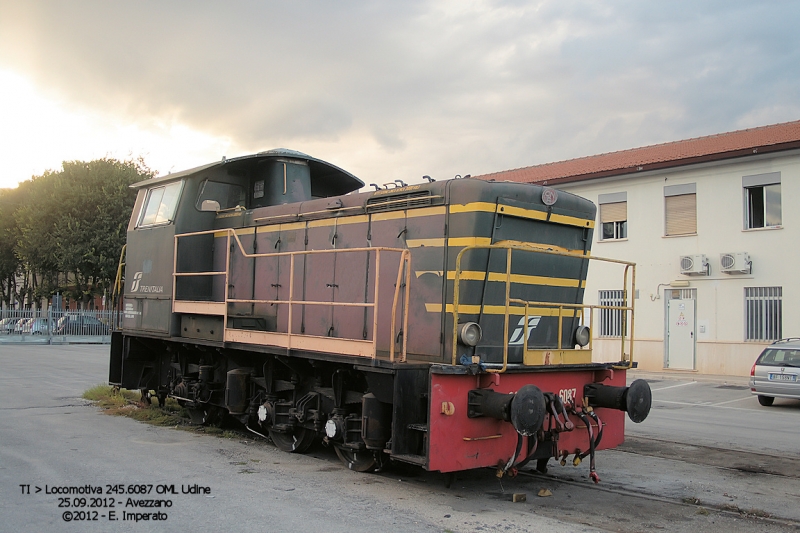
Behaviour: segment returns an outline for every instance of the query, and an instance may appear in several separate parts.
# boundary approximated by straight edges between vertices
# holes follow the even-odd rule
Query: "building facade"
[[[800,268],[800,212],[794,208],[800,201],[800,125],[798,121],[497,173],[480,178],[540,183],[594,200],[598,207],[592,255],[636,262],[634,357],[645,371],[666,369],[725,375],[748,375],[758,353],[773,340],[800,335],[800,282],[792,273]],[[587,280],[585,302],[603,305],[619,305],[623,298],[616,276],[602,263],[592,262]],[[593,343],[597,360],[615,360],[619,356],[609,350],[625,326],[620,311],[598,311],[593,320]]]

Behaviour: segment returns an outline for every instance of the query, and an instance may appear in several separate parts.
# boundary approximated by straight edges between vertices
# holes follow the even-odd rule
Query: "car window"
[[[757,364],[771,366],[780,366],[788,363],[792,363],[796,361],[800,362],[800,357],[797,350],[793,350],[768,348],[762,354],[759,358]]]

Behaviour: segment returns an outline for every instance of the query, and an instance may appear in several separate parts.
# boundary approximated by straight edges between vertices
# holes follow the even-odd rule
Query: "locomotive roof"
[[[131,185],[132,188],[148,187],[158,183],[179,179],[207,170],[215,168],[227,167],[229,171],[234,174],[244,173],[260,162],[269,159],[292,159],[306,161],[310,168],[312,180],[325,182],[326,190],[330,191],[331,195],[342,195],[359,189],[365,185],[363,181],[352,174],[330,163],[310,156],[298,151],[282,148],[278,148],[254,154],[227,159],[208,164],[142,181]]]

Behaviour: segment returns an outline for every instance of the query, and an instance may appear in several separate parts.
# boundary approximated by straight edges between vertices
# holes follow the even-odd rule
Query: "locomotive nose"
[[[611,408],[627,412],[631,420],[635,423],[639,423],[646,419],[651,408],[652,399],[650,387],[645,380],[639,379],[633,381],[629,387],[616,387],[595,383],[584,385],[584,395],[592,407],[602,407]]]

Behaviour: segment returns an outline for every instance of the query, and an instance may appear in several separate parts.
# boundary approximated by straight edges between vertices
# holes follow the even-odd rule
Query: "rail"
[[[405,363],[407,359],[408,304],[410,291],[410,250],[386,247],[376,247],[318,250],[310,250],[268,253],[251,253],[246,251],[234,229],[226,230],[213,230],[176,235],[174,240],[173,267],[173,312],[181,312],[181,303],[188,300],[177,300],[177,282],[180,277],[201,276],[224,276],[224,293],[222,301],[204,302],[190,302],[195,305],[207,303],[208,314],[222,315],[227,332],[228,312],[228,303],[271,304],[284,304],[288,306],[288,324],[286,333],[271,332],[272,338],[288,349],[309,347],[313,345],[298,340],[320,338],[326,341],[348,340],[352,345],[351,355],[362,355],[361,346],[366,343],[371,345],[368,355],[374,359],[378,357],[379,306],[381,265],[381,255],[387,253],[400,254],[391,311],[391,317],[389,351],[389,360],[394,362],[396,358]],[[325,254],[360,253],[375,253],[375,277],[372,301],[356,302],[314,301],[295,298],[295,259],[299,256],[307,256]],[[245,299],[229,297],[229,283],[231,255],[233,251],[231,244],[232,239],[241,255],[247,259],[288,257],[290,261],[289,282],[289,299]],[[293,333],[293,314],[294,306],[317,306],[344,307],[358,307],[373,310],[372,337],[371,341],[356,339],[345,339]],[[223,233],[226,239],[226,251],[225,270],[219,270],[200,272],[178,272],[178,243],[181,238],[212,234],[216,237],[221,237]],[[402,292],[405,303],[402,310],[402,343],[399,357],[397,357],[394,339],[398,338],[397,329],[398,308]]]
[[[621,312],[621,328],[619,368],[629,369],[633,367],[634,299],[628,304],[628,276],[630,271],[630,293],[635,295],[635,263],[622,260],[585,255],[514,243],[500,243],[496,244],[468,246],[462,249],[457,256],[454,277],[453,306],[453,340],[452,365],[457,364],[460,285],[462,271],[461,264],[465,254],[475,250],[506,250],[504,332],[509,331],[509,317],[511,313],[511,303],[524,305],[523,361],[527,360],[529,354],[534,352],[528,348],[529,322],[529,310],[531,306],[546,307],[552,308],[558,317],[558,337],[557,350],[567,352],[592,351],[593,314],[595,310],[613,310]],[[624,265],[623,282],[623,296],[622,305],[593,305],[521,300],[516,298],[511,298],[512,251],[538,253]],[[589,309],[589,323],[590,333],[587,347],[578,349],[563,347],[563,316],[571,310],[573,317],[579,315],[582,323],[585,318],[585,312]],[[503,359],[501,368],[485,368],[488,373],[504,373],[508,368],[509,338],[503,334]],[[630,312],[630,333],[627,329],[627,316]],[[489,283],[488,272],[485,283]],[[628,352],[625,351],[627,338]]]

